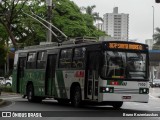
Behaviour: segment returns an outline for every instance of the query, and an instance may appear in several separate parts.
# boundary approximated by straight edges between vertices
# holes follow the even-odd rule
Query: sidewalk
[[[10,92],[1,92],[0,99],[0,108],[4,103],[5,105],[5,100],[1,99],[2,98],[5,96],[10,96],[21,95],[16,93]]]
[[[2,99],[0,99],[0,106],[4,104],[6,102]]]

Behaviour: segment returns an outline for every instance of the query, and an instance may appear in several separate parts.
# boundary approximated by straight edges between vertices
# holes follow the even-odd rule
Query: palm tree
[[[153,49],[160,49],[160,28],[157,27],[156,30],[156,32],[153,36],[154,39],[156,43],[153,45]]]
[[[100,17],[98,12],[93,12],[96,7],[97,6],[93,5],[91,6],[83,7],[79,8],[83,11],[85,11],[85,13],[92,16],[94,21],[101,20],[99,21],[103,21],[104,20]]]

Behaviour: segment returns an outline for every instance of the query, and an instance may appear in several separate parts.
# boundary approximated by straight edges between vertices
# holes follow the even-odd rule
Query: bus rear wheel
[[[123,103],[124,102],[113,102],[112,105],[114,109],[120,109],[122,107]]]
[[[81,94],[81,90],[79,86],[75,86],[73,90],[72,88],[71,102],[71,104],[75,107],[79,107],[80,106],[82,101]]]

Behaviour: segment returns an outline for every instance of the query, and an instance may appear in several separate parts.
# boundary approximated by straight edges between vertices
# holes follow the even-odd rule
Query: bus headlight
[[[100,87],[100,92],[103,93],[113,93],[114,91],[114,87]]]
[[[109,88],[107,86],[106,91],[109,92]]]
[[[148,94],[149,93],[149,89],[147,88],[140,88],[139,90],[139,94]]]

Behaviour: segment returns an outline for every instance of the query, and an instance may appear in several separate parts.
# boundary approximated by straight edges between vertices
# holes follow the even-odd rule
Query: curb
[[[1,92],[1,96],[4,95],[17,95],[17,93],[9,92]]]
[[[6,102],[2,99],[0,99],[0,106],[4,104]]]

